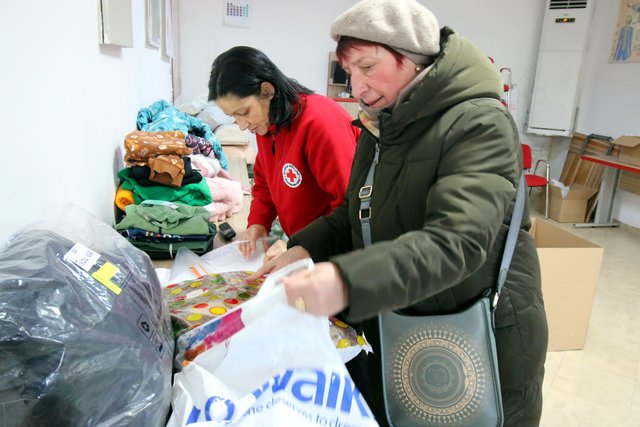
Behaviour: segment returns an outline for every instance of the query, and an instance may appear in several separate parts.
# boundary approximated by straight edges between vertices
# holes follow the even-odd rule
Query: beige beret
[[[342,35],[383,44],[401,51],[405,51],[417,55],[432,56],[439,53],[440,29],[436,18],[431,11],[414,0],[362,0],[336,18],[333,22],[331,28],[331,37],[337,42]]]

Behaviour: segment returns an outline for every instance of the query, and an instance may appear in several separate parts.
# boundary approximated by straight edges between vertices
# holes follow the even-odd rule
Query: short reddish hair
[[[346,36],[340,36],[336,49],[336,55],[340,64],[342,64],[346,56],[346,52],[351,48],[357,49],[360,47],[380,47],[386,50],[393,55],[399,67],[401,65],[404,57],[401,53],[384,44],[352,37]]]

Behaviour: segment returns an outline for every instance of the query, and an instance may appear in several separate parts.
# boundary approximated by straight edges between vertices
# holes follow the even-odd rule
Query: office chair
[[[530,195],[533,187],[545,187],[545,219],[548,219],[549,207],[549,184],[550,170],[549,163],[542,159],[537,160],[534,168],[532,170],[532,156],[531,147],[523,142],[522,146],[523,162],[523,167],[525,176],[525,180],[529,189],[529,193]],[[544,163],[545,167],[545,176],[536,175],[536,172],[540,163]]]

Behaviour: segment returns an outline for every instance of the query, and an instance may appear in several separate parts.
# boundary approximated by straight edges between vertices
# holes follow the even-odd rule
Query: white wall
[[[219,0],[181,0],[179,3],[182,88],[181,98],[175,101],[188,102],[207,91],[208,78],[211,64],[216,56],[229,48],[239,45],[249,45],[264,51],[285,74],[296,79],[316,92],[325,94],[329,52],[334,49],[335,44],[329,35],[329,23],[342,11],[356,3],[356,0],[325,0],[321,1],[303,0],[273,0],[265,1],[255,0],[251,2],[251,28],[224,26],[223,21],[223,2]]]
[[[586,63],[585,76],[576,131],[585,134],[595,133],[615,138],[622,135],[640,135],[640,62],[632,63],[619,63],[613,64],[608,62],[615,34],[616,22],[620,4],[619,0],[597,0],[595,4],[594,17],[590,30],[589,49]],[[640,229],[640,196],[620,190],[616,197],[613,213],[613,219]]]
[[[66,203],[73,202],[110,224],[113,220],[114,172],[115,149],[122,144],[124,135],[134,129],[137,110],[161,98],[171,100],[170,62],[158,50],[144,47],[144,1],[133,0],[134,48],[100,47],[98,43],[97,22],[97,2],[93,0],[67,0],[63,2],[23,0],[0,2],[0,51],[3,57],[0,69],[2,134],[0,141],[3,161],[0,170],[0,186],[2,190],[2,207],[0,211],[0,242],[17,229],[32,222],[61,214]]]
[[[335,43],[329,36],[331,21],[358,1],[354,0],[293,1],[287,0],[253,1],[251,28],[226,27],[223,22],[223,2],[219,0],[180,0],[181,94],[175,103],[188,102],[207,91],[208,76],[212,61],[217,55],[234,46],[247,45],[263,50],[284,72],[319,93],[326,94],[328,63],[328,53],[335,49]],[[522,129],[530,96],[545,3],[541,1],[515,0],[470,1],[466,0],[418,0],[435,14],[441,26],[449,26],[475,43],[494,60],[497,68],[510,68],[514,93],[518,100],[514,117]],[[548,157],[550,139],[521,134],[522,141],[533,146],[535,156]]]
[[[328,63],[328,53],[335,49],[335,42],[329,37],[329,28],[334,18],[354,4],[357,0],[325,0],[321,1],[303,0],[298,1],[288,0],[251,1],[252,19],[250,29],[223,25],[223,2],[219,0],[181,0],[179,4],[180,10],[180,35],[182,91],[181,96],[176,102],[189,102],[206,91],[211,63],[217,55],[236,45],[249,45],[262,50],[287,74],[319,93],[326,94]],[[471,39],[490,56],[494,58],[497,68],[512,68],[512,83],[517,86],[520,101],[516,119],[521,126],[524,121],[536,59],[544,3],[525,0],[495,0],[488,2],[461,0],[421,0],[422,4],[430,8],[438,18],[441,25],[447,25]],[[532,143],[531,137],[523,136],[527,142]]]

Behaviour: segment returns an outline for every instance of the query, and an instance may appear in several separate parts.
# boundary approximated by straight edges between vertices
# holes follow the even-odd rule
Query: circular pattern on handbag
[[[392,384],[402,404],[419,420],[430,423],[443,424],[456,423],[475,415],[475,411],[481,403],[486,387],[486,371],[483,361],[466,338],[455,331],[443,329],[414,331],[401,340],[402,344],[395,348],[391,358]]]

